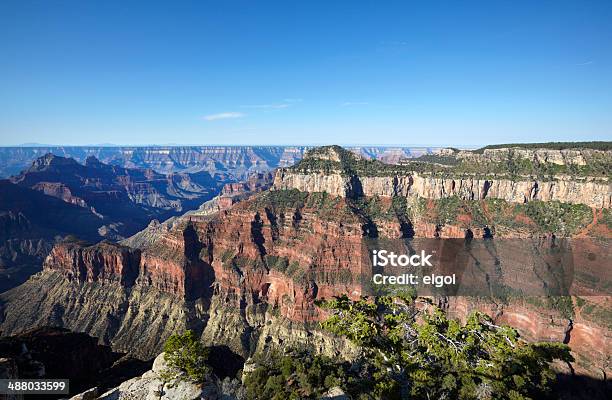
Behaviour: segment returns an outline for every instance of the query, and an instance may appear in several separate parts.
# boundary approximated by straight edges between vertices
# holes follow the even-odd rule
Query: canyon
[[[226,175],[218,174],[213,178],[208,172],[159,174],[149,169],[130,169],[104,164],[91,155],[82,165],[72,158],[65,158],[48,153],[32,162],[30,166],[19,174],[1,182],[2,194],[0,201],[0,225],[2,232],[0,239],[0,291],[13,287],[38,270],[54,243],[71,234],[93,243],[103,239],[118,240],[131,235],[147,226],[151,220],[164,220],[170,217],[180,215],[217,195],[229,180]]]
[[[208,172],[160,174],[150,169],[133,169],[104,164],[91,155],[82,165],[72,158],[65,158],[48,153],[34,161],[29,168],[10,178],[11,182],[17,185],[30,188],[72,204],[88,209],[94,214],[99,216],[110,224],[122,225],[117,234],[121,236],[128,236],[143,228],[152,219],[165,219],[171,216],[181,214],[218,194],[224,184],[232,180],[220,175],[215,180]]]
[[[560,238],[574,239],[573,256],[583,268],[577,291],[558,297],[534,296],[513,297],[494,292],[485,297],[435,296],[431,300],[457,319],[463,319],[475,309],[489,314],[495,322],[515,326],[526,340],[569,343],[577,362],[558,366],[562,371],[604,379],[611,374],[609,362],[612,334],[610,294],[605,282],[610,265],[608,241],[612,236],[610,213],[611,189],[606,177],[470,176],[419,170],[391,172],[380,162],[360,157],[341,148],[333,146],[311,150],[296,166],[280,168],[273,177],[257,176],[243,185],[226,185],[218,199],[182,216],[149,224],[145,229],[119,242],[84,243],[76,239],[56,243],[44,261],[43,270],[23,284],[0,295],[0,330],[4,336],[18,334],[35,327],[53,326],[90,334],[114,349],[146,360],[157,356],[169,335],[191,328],[207,345],[226,346],[244,359],[269,349],[306,346],[325,354],[350,359],[359,352],[353,345],[320,329],[317,323],[327,316],[316,301],[345,293],[356,299],[365,293],[362,286],[366,239],[430,239],[441,245],[446,240],[488,240],[499,245],[497,256],[513,260],[516,265],[504,265],[507,285],[524,286],[537,282],[539,271],[528,262],[531,253],[514,255],[511,248],[504,253],[502,243],[537,243],[536,250],[553,246]],[[493,277],[500,272],[496,256],[472,261]],[[565,160],[549,154],[547,160]],[[601,286],[591,280],[601,276]],[[551,266],[543,260],[542,271]],[[610,163],[610,151],[603,153]]]
[[[252,173],[269,171],[279,167],[291,166],[301,159],[308,148],[307,146],[50,146],[38,145],[40,146],[0,147],[0,177],[7,177],[17,174],[27,167],[36,159],[49,153],[59,156],[74,159],[83,164],[87,158],[92,156],[105,163],[130,168],[150,169],[165,174],[176,172],[208,172],[213,176],[218,173],[227,173],[240,181]],[[403,159],[432,153],[438,149],[434,147],[412,147],[356,146],[349,149],[367,158],[380,159],[385,162],[395,163]]]

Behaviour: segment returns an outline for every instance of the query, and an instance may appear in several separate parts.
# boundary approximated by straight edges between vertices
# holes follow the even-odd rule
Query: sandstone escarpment
[[[115,282],[128,289],[137,283],[144,287],[151,287],[179,298],[198,298],[204,295],[209,288],[213,278],[211,268],[199,259],[199,252],[202,246],[190,225],[181,230],[169,231],[155,242],[155,248],[138,249],[108,242],[104,242],[94,245],[84,245],[83,243],[66,241],[55,245],[45,260],[43,267],[45,271],[55,271],[71,281],[106,284]]]
[[[358,194],[389,197],[399,196],[416,198],[439,199],[454,196],[467,200],[474,200],[494,198],[516,203],[522,203],[535,200],[546,201],[558,201],[567,203],[584,204],[597,208],[609,208],[612,204],[612,191],[610,183],[593,180],[576,181],[567,177],[560,177],[552,181],[495,179],[436,177],[416,173],[406,176],[362,177],[356,176],[343,176],[338,173],[317,173],[311,174],[297,173],[281,168],[275,178],[274,187],[278,189],[295,189],[307,192],[325,192],[337,196],[348,197]]]
[[[140,259],[140,251],[107,242],[91,246],[85,246],[77,242],[64,242],[55,246],[45,260],[43,266],[44,270],[57,271],[69,280],[76,280],[80,282],[98,282],[105,283],[116,282],[127,287],[133,286],[139,271]]]
[[[402,222],[397,217],[377,216],[368,212],[368,208],[347,198],[293,191],[269,191],[210,216],[191,216],[161,224],[156,223],[124,243],[139,249],[126,251],[123,246],[104,244],[88,248],[72,248],[68,245],[59,245],[47,261],[48,270],[0,298],[6,304],[1,329],[5,332],[18,332],[26,327],[53,325],[89,333],[118,348],[147,358],[160,351],[162,344],[171,333],[192,328],[209,344],[222,344],[245,356],[270,347],[308,345],[330,354],[350,355],[351,349],[346,343],[307,326],[325,317],[314,301],[344,293],[356,298],[362,294],[359,279],[364,255],[363,237],[374,232],[389,237],[402,237]],[[554,315],[560,326],[567,326],[569,319],[536,306],[529,315],[509,304],[503,311],[509,322],[515,323],[526,337],[541,340],[559,338],[561,330],[546,328],[547,315]],[[598,322],[586,320],[575,323],[577,350],[591,361],[583,362],[584,369],[601,368],[603,356],[599,341],[586,338],[587,332],[609,332]],[[510,248],[504,254],[499,246],[497,255],[504,259],[513,258],[521,268],[513,270],[513,275],[497,276],[494,267],[488,272],[491,280],[527,287],[523,282],[538,284],[538,275],[546,272],[546,263],[535,269]],[[465,237],[465,228],[444,226],[440,231],[435,225],[420,223],[413,226],[413,237]],[[137,277],[131,284],[116,278],[131,270],[133,251],[140,254]],[[463,317],[476,306],[449,306],[458,317]],[[498,311],[487,306],[481,308],[496,317]],[[494,265],[495,256],[487,256],[486,265]],[[479,235],[485,232],[474,229],[473,234]],[[68,280],[67,275],[80,278]]]
[[[481,152],[460,151],[455,155],[459,158],[468,160],[472,162],[481,162],[484,160],[488,161],[501,162],[507,160],[509,156],[531,160],[538,163],[550,163],[558,165],[585,165],[589,162],[597,158],[610,157],[611,151],[584,148],[580,149],[576,148],[559,149],[537,148],[525,148],[510,146],[502,148],[486,148]]]
[[[372,196],[440,199],[455,196],[465,200],[499,199],[514,203],[523,203],[536,200],[583,204],[596,208],[609,208],[612,203],[612,187],[609,181],[609,173],[599,170],[611,165],[612,152],[593,150],[547,150],[505,149],[485,150],[484,154],[472,152],[459,152],[463,157],[458,160],[469,165],[442,165],[431,162],[427,164],[409,162],[399,166],[388,166],[379,162],[362,159],[337,146],[329,146],[310,151],[300,163],[293,167],[278,169],[273,186],[277,189],[295,189],[307,192],[325,192],[332,195],[346,197]],[[578,168],[594,158],[599,169],[568,170],[564,173],[557,171],[551,165],[574,166]],[[484,159],[488,163],[480,169],[476,168]],[[573,155],[581,157],[575,162],[571,162]],[[469,166],[472,159],[475,166]]]
[[[225,294],[217,293],[209,299],[201,298],[194,301],[188,301],[177,296],[137,284],[128,289],[116,282],[110,283],[67,281],[65,277],[53,271],[47,271],[33,277],[25,284],[1,295],[0,300],[6,304],[1,329],[4,334],[17,334],[35,327],[53,326],[66,328],[72,331],[85,332],[112,346],[117,351],[123,351],[143,359],[148,359],[160,353],[165,342],[170,335],[190,329],[199,334],[208,345],[226,345],[233,351],[246,357],[270,347],[284,345],[296,347],[311,346],[330,356],[349,356],[355,351],[346,341],[321,332],[313,332],[298,322],[292,322],[280,316],[263,303],[241,303],[240,299],[236,302]]]
[[[141,247],[137,251],[109,244],[81,247],[67,243],[58,245],[47,259],[44,272],[24,285],[9,292],[4,297],[9,302],[2,328],[3,332],[17,332],[27,327],[52,325],[87,332],[121,349],[149,355],[159,351],[163,342],[172,332],[190,327],[200,333],[211,343],[227,344],[240,353],[247,355],[258,349],[281,343],[302,343],[325,349],[331,354],[339,348],[337,340],[322,334],[313,334],[304,328],[303,323],[320,319],[313,300],[342,292],[359,294],[351,280],[350,266],[357,267],[362,233],[361,221],[344,219],[326,220],[319,217],[315,208],[267,210],[249,202],[244,202],[211,220],[176,221],[172,224],[152,224],[147,231],[126,242]],[[137,277],[133,279],[136,265]]]

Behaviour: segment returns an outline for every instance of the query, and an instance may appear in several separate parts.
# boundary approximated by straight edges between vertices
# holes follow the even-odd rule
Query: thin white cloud
[[[281,109],[290,107],[290,104],[285,103],[281,103],[279,104],[267,104],[247,105],[243,105],[240,107],[244,108],[265,109]]]
[[[594,63],[592,60],[590,60],[585,62],[579,63],[577,63],[576,66],[583,66],[590,65]]]
[[[350,106],[363,105],[367,105],[370,103],[368,102],[346,102],[342,103],[342,106]]]
[[[213,121],[227,119],[232,119],[241,118],[245,116],[246,116],[246,114],[238,112],[223,112],[225,113],[212,114],[204,116],[203,119],[207,121]]]
[[[274,103],[256,104],[246,105],[239,106],[242,108],[265,109],[273,110],[276,109],[283,109],[291,107],[295,104],[300,102],[303,100],[300,98],[286,98],[281,101],[282,102]]]

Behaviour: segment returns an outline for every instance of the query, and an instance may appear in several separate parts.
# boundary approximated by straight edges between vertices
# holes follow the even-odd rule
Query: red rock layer
[[[318,321],[324,317],[323,311],[316,307],[315,300],[345,293],[356,299],[362,294],[360,281],[364,233],[374,222],[381,237],[398,238],[403,234],[402,222],[394,218],[372,221],[352,208],[345,198],[324,206],[314,201],[309,205],[310,198],[290,204],[278,205],[262,196],[255,196],[218,213],[214,217],[182,219],[172,224],[150,226],[136,243],[141,250],[132,252],[124,247],[107,244],[79,249],[76,245],[58,245],[45,263],[46,268],[63,271],[67,276],[86,281],[116,281],[154,287],[164,292],[189,299],[207,296],[213,290],[238,306],[265,303],[278,309],[281,315],[291,320],[302,322]],[[491,302],[474,303],[470,298],[453,297],[446,307],[452,315],[464,319],[471,310],[480,310],[494,317],[497,321],[517,327],[525,337],[536,340],[569,341],[575,351],[594,360],[601,360],[609,344],[610,331],[584,319],[576,318],[568,337],[568,319],[548,310],[512,304],[501,309]],[[465,238],[469,224],[438,226],[418,219],[412,228],[416,237]],[[515,252],[510,245],[505,251],[507,257],[525,268],[517,268],[515,275],[503,278],[516,287],[537,287],[538,281],[521,281],[534,270],[527,253]],[[475,238],[486,235],[485,227],[472,227],[468,229]],[[587,244],[573,256],[588,260],[590,248]],[[524,232],[503,232],[504,237],[522,237]],[[588,268],[596,271],[602,260],[596,258]],[[541,240],[553,240],[551,236]],[[550,263],[556,260],[543,260]]]
[[[132,286],[138,274],[140,259],[140,251],[114,244],[103,242],[97,245],[86,247],[78,243],[68,242],[55,245],[46,259],[43,266],[44,270],[51,270],[60,272],[70,280],[74,279],[83,282],[118,282],[125,286]]]

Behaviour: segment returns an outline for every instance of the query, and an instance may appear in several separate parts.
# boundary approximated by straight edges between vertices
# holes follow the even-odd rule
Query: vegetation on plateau
[[[592,211],[588,206],[581,204],[571,204],[554,201],[542,202],[544,201],[532,201],[525,204],[516,206],[520,213],[522,210],[527,216],[531,218],[542,231],[551,232],[567,233],[568,234],[575,233],[581,228],[588,224],[592,219]]]
[[[271,399],[275,400],[300,399],[318,399],[331,388],[341,386],[360,386],[364,384],[357,374],[352,373],[348,362],[337,362],[328,357],[320,355],[314,355],[308,351],[290,351],[284,354],[277,352],[259,356],[254,359],[258,366],[255,370],[246,376],[244,381],[248,399]]]
[[[364,176],[391,176],[399,174],[406,174],[412,172],[435,173],[440,173],[448,170],[446,167],[426,162],[416,162],[412,163],[408,166],[404,165],[385,164],[380,161],[361,158],[349,151],[339,146],[323,146],[309,151],[308,156],[295,165],[289,168],[292,171],[303,173],[320,172],[325,174],[338,173],[343,176],[351,176],[355,175]],[[320,157],[331,151],[338,156],[338,161]]]
[[[439,309],[430,304],[427,311],[418,312],[412,296],[382,297],[353,301],[344,296],[320,304],[332,314],[321,326],[333,334],[346,337],[362,348],[362,358],[350,364],[303,352],[269,356],[246,378],[247,392],[252,399],[290,399],[317,398],[332,387],[339,387],[355,399],[541,399],[551,396],[551,387],[555,379],[551,364],[553,360],[572,361],[568,346],[560,343],[525,343],[513,328],[495,325],[490,318],[480,313],[472,313],[464,325],[450,319]]]
[[[570,164],[557,164],[549,162],[537,162],[514,153],[510,150],[504,159],[495,161],[485,159],[476,161],[469,159],[458,159],[453,157],[439,158],[437,162],[449,166],[446,171],[458,177],[472,176],[488,178],[497,177],[502,177],[510,179],[517,179],[521,177],[536,177],[541,180],[552,180],[559,175],[567,175],[575,177],[609,177],[612,161],[608,155],[593,154],[586,165]],[[424,161],[421,156],[417,161]]]
[[[469,216],[469,226],[491,226],[525,230],[544,233],[554,233],[559,236],[569,236],[577,233],[593,221],[593,211],[585,204],[572,204],[555,201],[542,201],[536,200],[525,203],[511,203],[501,199],[467,200],[454,196],[433,200],[421,198],[409,205],[405,197],[395,196],[389,202],[377,196],[344,199],[324,193],[311,193],[301,192],[296,189],[270,191],[263,196],[257,206],[270,208],[279,216],[279,220],[284,216],[283,212],[306,209],[322,217],[337,218],[344,216],[351,210],[373,221],[386,221],[398,219],[405,221],[420,218],[438,225],[456,224],[463,225],[460,216]],[[607,209],[603,209],[601,220],[612,229],[612,213]]]
[[[569,236],[578,232],[590,223],[593,218],[592,210],[587,205],[563,203],[558,201],[532,201],[522,204],[512,203],[499,199],[471,200],[464,200],[455,195],[432,201],[420,198],[415,205],[414,213],[438,225],[453,224],[460,224],[459,215],[469,216],[470,226],[491,226],[518,229],[524,228],[530,231],[546,233],[554,233],[560,236]]]
[[[304,207],[306,201],[309,193],[300,191],[296,189],[288,189],[286,190],[271,190],[264,193],[259,196],[252,206],[256,208],[263,207],[269,207],[280,210],[300,208]]]
[[[542,180],[551,180],[560,175],[567,175],[575,177],[609,177],[612,166],[612,160],[608,154],[594,153],[590,155],[586,165],[570,164],[557,164],[549,162],[539,162],[525,157],[511,150],[501,160],[460,158],[452,154],[440,155],[441,154],[425,155],[405,162],[399,165],[384,164],[380,161],[360,158],[349,151],[338,146],[325,146],[308,151],[308,156],[290,169],[296,172],[309,173],[314,171],[326,174],[338,173],[345,177],[354,175],[375,177],[382,176],[407,175],[411,173],[418,173],[444,177],[472,177],[482,179],[500,178],[511,179],[517,179],[521,177],[537,177]],[[550,144],[490,146],[474,151],[474,156],[481,154],[487,149],[510,147],[559,149],[574,148],[582,149],[611,150],[612,142],[594,142],[590,143],[557,143]],[[337,160],[327,158],[330,151],[337,155]]]
[[[600,141],[593,141],[589,142],[556,142],[534,143],[503,144],[490,145],[474,150],[474,152],[481,153],[488,149],[510,148],[537,149],[565,150],[570,149],[590,149],[606,151],[612,150],[612,142]]]
[[[326,192],[317,192],[311,193],[299,191],[298,189],[281,189],[279,190],[270,190],[260,195],[253,203],[252,207],[255,209],[265,208],[280,214],[291,211],[306,209],[321,216],[336,217],[337,213],[344,210],[338,207],[344,201],[340,197],[331,195]]]

